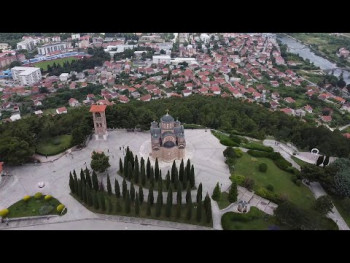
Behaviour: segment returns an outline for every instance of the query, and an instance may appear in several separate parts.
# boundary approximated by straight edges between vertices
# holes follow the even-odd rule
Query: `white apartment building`
[[[9,49],[9,44],[7,43],[0,43],[0,49],[5,51],[5,50]]]
[[[57,43],[54,43],[42,45],[41,47],[38,47],[38,54],[41,55],[46,55],[53,52],[59,51],[63,51],[67,49],[67,43],[61,42]]]
[[[18,80],[21,84],[22,85],[31,85],[40,81],[42,77],[40,68],[34,67],[15,67],[11,69],[13,79],[16,80]]]
[[[160,56],[155,56],[151,57],[153,58],[153,63],[158,64],[162,63],[163,64],[170,64],[171,58],[169,55],[158,55]]]
[[[72,34],[72,36],[71,34],[72,40],[78,39],[79,40],[80,38],[80,34]]]
[[[26,39],[18,43],[17,44],[17,50],[19,50],[24,49],[29,51],[33,50],[36,45],[36,41],[35,43],[34,39],[28,38],[30,39]]]
[[[62,73],[59,77],[60,81],[63,82],[67,81],[69,77],[69,73]]]

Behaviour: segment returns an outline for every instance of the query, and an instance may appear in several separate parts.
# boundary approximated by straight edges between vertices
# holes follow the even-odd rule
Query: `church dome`
[[[174,122],[174,119],[171,115],[167,114],[165,115],[161,118],[162,123],[163,122]]]

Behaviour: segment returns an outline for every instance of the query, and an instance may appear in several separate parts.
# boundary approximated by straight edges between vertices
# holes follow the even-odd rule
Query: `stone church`
[[[167,114],[161,117],[159,125],[156,121],[152,121],[150,130],[151,136],[151,142],[152,150],[151,155],[154,159],[158,158],[158,160],[167,162],[171,161],[175,159],[181,159],[185,157],[185,152],[186,142],[184,136],[184,128],[180,121],[174,121],[173,117],[167,113]]]

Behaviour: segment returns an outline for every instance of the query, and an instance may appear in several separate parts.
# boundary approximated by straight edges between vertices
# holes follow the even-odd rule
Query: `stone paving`
[[[68,221],[86,219],[98,219],[97,215],[89,211],[71,196],[68,184],[69,178],[69,172],[75,169],[79,176],[80,168],[88,167],[91,160],[91,155],[94,150],[104,151],[110,158],[110,162],[111,166],[108,170],[112,183],[116,177],[120,184],[123,178],[117,174],[119,167],[119,157],[123,158],[125,154],[123,150],[128,146],[135,153],[139,155],[144,154],[141,150],[142,145],[150,139],[150,134],[147,132],[128,132],[125,130],[115,130],[109,132],[108,141],[92,139],[85,148],[81,150],[73,151],[53,161],[57,157],[48,157],[46,163],[36,164],[27,164],[7,169],[10,175],[7,179],[5,183],[1,183],[0,190],[0,209],[6,208],[21,199],[25,195],[33,195],[39,191],[45,194],[50,194],[65,204],[68,210],[67,214],[61,217],[52,220],[56,222]],[[226,189],[231,185],[228,168],[224,161],[223,151],[226,147],[220,144],[217,138],[211,134],[210,130],[185,130],[186,141],[189,143],[189,153],[192,157],[191,162],[195,167],[196,186],[202,181],[203,187],[203,198],[207,193],[211,194],[217,182],[221,183],[222,189]],[[168,169],[171,169],[171,163],[161,164],[162,174],[164,178]],[[106,183],[106,173],[98,176]],[[44,188],[38,188],[38,182],[45,182]],[[192,198],[196,196],[196,191],[192,191]],[[149,192],[144,189],[145,197]],[[183,201],[185,198],[185,194],[183,194]],[[167,193],[163,193],[164,198]]]

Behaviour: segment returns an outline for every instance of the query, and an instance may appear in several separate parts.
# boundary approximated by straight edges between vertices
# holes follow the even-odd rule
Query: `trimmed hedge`
[[[42,197],[42,193],[41,192],[37,192],[34,196],[35,199],[41,199]]]
[[[259,187],[257,191],[255,191],[255,195],[256,194],[275,203],[278,204],[282,203],[283,202],[283,198],[282,196],[278,194],[268,190],[264,187]]]
[[[220,138],[220,143],[226,146],[238,147],[239,145],[239,144],[233,141],[229,138],[222,138],[221,140]]]
[[[243,143],[242,147],[253,150],[255,150],[267,152],[273,152],[273,148],[271,147],[266,146],[256,143],[252,142],[248,142],[250,143],[244,144]]]
[[[26,202],[30,200],[31,196],[27,195],[23,197],[23,201]]]
[[[57,210],[60,214],[62,212],[65,207],[63,204],[61,204],[57,206]]]
[[[272,159],[277,167],[289,173],[295,173],[295,171],[292,166],[292,164],[287,161],[282,157],[280,153],[272,152],[273,153],[253,150],[248,150],[247,153],[252,156],[255,157],[263,157]]]
[[[259,171],[264,173],[267,171],[267,167],[268,168],[266,163],[260,163],[259,166]]]
[[[233,175],[229,177],[231,178],[229,179],[236,181],[237,184],[239,185],[243,185],[243,184],[245,180],[245,176],[241,175]]]
[[[0,210],[0,216],[2,217],[6,217],[8,215],[9,211],[8,209],[2,209],[4,210]]]

